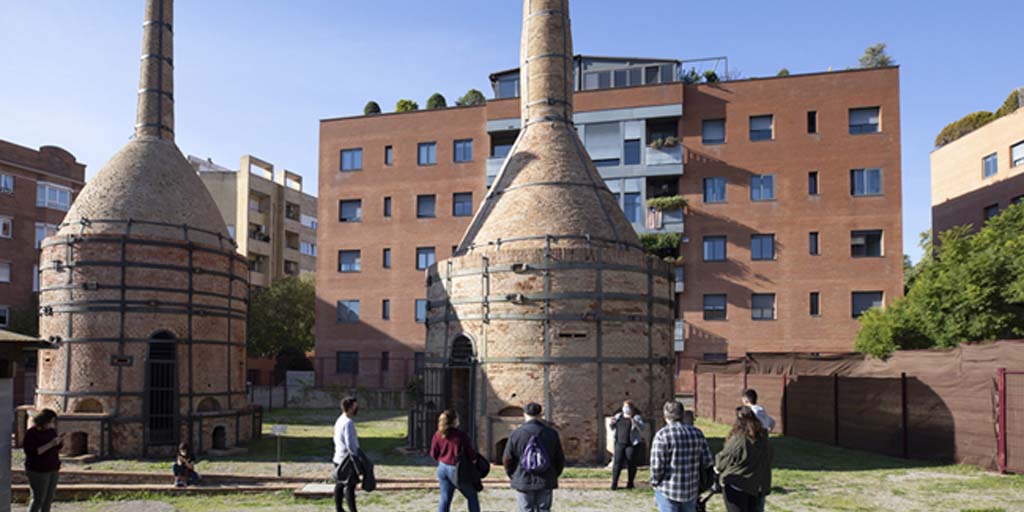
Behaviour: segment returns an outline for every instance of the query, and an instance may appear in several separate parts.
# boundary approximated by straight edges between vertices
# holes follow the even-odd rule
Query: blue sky
[[[303,175],[307,190],[316,191],[318,119],[358,114],[367,100],[373,99],[390,111],[398,98],[411,97],[423,106],[428,95],[439,90],[451,102],[471,87],[490,95],[488,74],[517,65],[521,7],[520,0],[393,0],[357,1],[177,0],[175,21],[177,142],[183,150],[236,168],[240,155],[249,153]],[[1005,25],[1020,6],[1015,1],[829,1],[723,2],[667,0],[574,0],[572,13],[576,53],[661,57],[684,59],[723,55],[746,77],[772,75],[784,66],[794,73],[853,67],[866,45],[885,41],[901,69],[904,250],[918,260],[917,234],[930,226],[928,159],[935,134],[947,123],[975,110],[995,110],[1013,87],[1024,86],[1019,60],[1019,33]],[[0,138],[31,147],[52,144],[71,150],[88,168],[90,178],[131,135],[134,120],[143,0],[0,0]]]

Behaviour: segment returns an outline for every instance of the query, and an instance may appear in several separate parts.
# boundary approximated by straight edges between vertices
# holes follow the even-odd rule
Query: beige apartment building
[[[1024,201],[1024,108],[1018,108],[1015,112],[1000,118],[936,150],[931,153],[931,184],[932,230],[936,234],[958,225],[970,225],[977,231],[988,218],[996,215],[1012,203]]]
[[[248,257],[251,289],[256,292],[280,277],[314,272],[316,267],[317,198],[303,191],[302,176],[286,170],[275,170],[274,165],[251,155],[242,155],[238,170],[232,170],[205,159],[190,155],[188,159],[212,195],[227,225],[228,231],[238,244],[238,252]]]

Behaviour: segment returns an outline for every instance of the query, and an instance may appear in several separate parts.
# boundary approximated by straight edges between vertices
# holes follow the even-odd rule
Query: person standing
[[[449,409],[442,412],[438,419],[438,428],[433,437],[430,449],[430,456],[438,462],[437,475],[440,487],[441,494],[438,512],[449,512],[456,488],[467,499],[469,512],[480,512],[477,489],[464,485],[460,486],[458,480],[456,466],[461,455],[465,454],[467,460],[474,464],[477,457],[477,453],[469,436],[458,428],[459,424],[459,419],[456,411]]]
[[[336,512],[344,512],[343,502],[347,504],[351,512],[357,512],[355,494],[359,479],[358,463],[357,459],[359,446],[357,434],[353,419],[357,415],[359,407],[356,397],[348,397],[341,401],[342,413],[336,421],[333,430],[334,452],[333,460],[335,481],[334,496]]]
[[[755,390],[751,388],[747,388],[742,391],[741,399],[743,406],[749,407],[754,413],[759,420],[766,431],[770,433],[774,430],[776,423],[774,419],[768,415],[764,407],[757,405],[758,396]]]
[[[57,488],[60,465],[59,451],[63,446],[65,434],[56,432],[56,413],[49,409],[43,409],[31,419],[33,426],[26,431],[22,443],[25,454],[25,472],[30,485],[31,499],[28,512],[50,512]]]
[[[724,448],[717,454],[715,467],[720,475],[723,488],[723,497],[728,512],[763,512],[765,504],[765,497],[771,491],[771,467],[773,454],[768,437],[768,433],[755,413],[749,406],[738,407],[736,420],[725,442]]]
[[[547,512],[551,510],[554,490],[558,487],[558,478],[564,470],[565,460],[563,449],[558,432],[540,420],[542,409],[539,404],[531,402],[524,407],[525,424],[518,428],[510,435],[503,454],[503,465],[507,474],[511,480],[511,487],[517,491],[516,496],[519,512]]]
[[[610,426],[614,436],[613,467],[611,490],[617,490],[621,471],[625,465],[627,471],[627,489],[633,489],[638,465],[638,460],[643,450],[643,442],[642,431],[644,427],[644,422],[634,403],[626,399],[621,410],[615,414],[611,421]]]
[[[702,432],[694,426],[683,423],[684,411],[682,404],[676,401],[668,401],[662,409],[667,425],[657,432],[652,444],[650,459],[650,482],[655,491],[655,501],[659,512],[693,512],[696,508],[696,502],[700,488],[701,475],[713,465],[713,461],[709,446]]]

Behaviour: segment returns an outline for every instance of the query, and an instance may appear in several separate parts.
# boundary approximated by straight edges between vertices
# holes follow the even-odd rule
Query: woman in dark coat
[[[765,504],[765,497],[771,491],[771,467],[773,455],[767,432],[751,407],[742,406],[737,409],[737,418],[721,452],[717,454],[715,468],[720,475],[727,512],[763,512]]]
[[[55,496],[60,466],[59,452],[63,445],[64,434],[56,431],[56,413],[49,409],[43,409],[31,419],[33,426],[26,431],[22,443],[25,454],[25,472],[30,485],[31,499],[28,512],[49,512]]]
[[[477,455],[472,442],[468,435],[458,428],[459,422],[457,413],[452,408],[442,412],[438,419],[438,429],[435,433],[431,443],[430,454],[432,458],[438,461],[437,476],[440,487],[441,495],[438,512],[449,512],[456,488],[467,499],[469,512],[480,512],[477,489],[469,485],[459,485],[456,465],[461,454],[465,454],[471,463],[475,462]]]
[[[624,466],[627,470],[627,489],[633,489],[635,476],[637,472],[638,461],[643,455],[643,439],[642,434],[644,423],[639,411],[631,400],[626,400],[623,404],[621,411],[617,412],[611,420],[610,427],[614,437],[613,470],[611,489],[617,491],[619,478]]]

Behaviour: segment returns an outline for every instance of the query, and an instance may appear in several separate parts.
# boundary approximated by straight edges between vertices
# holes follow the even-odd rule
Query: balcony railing
[[[682,144],[671,147],[663,147],[658,149],[648,146],[644,148],[645,154],[644,164],[648,165],[667,165],[680,164],[683,162],[682,153]]]
[[[648,215],[643,224],[633,224],[638,233],[683,233],[685,228],[685,216],[682,208],[677,209],[660,211],[660,220],[658,215],[648,211]]]

